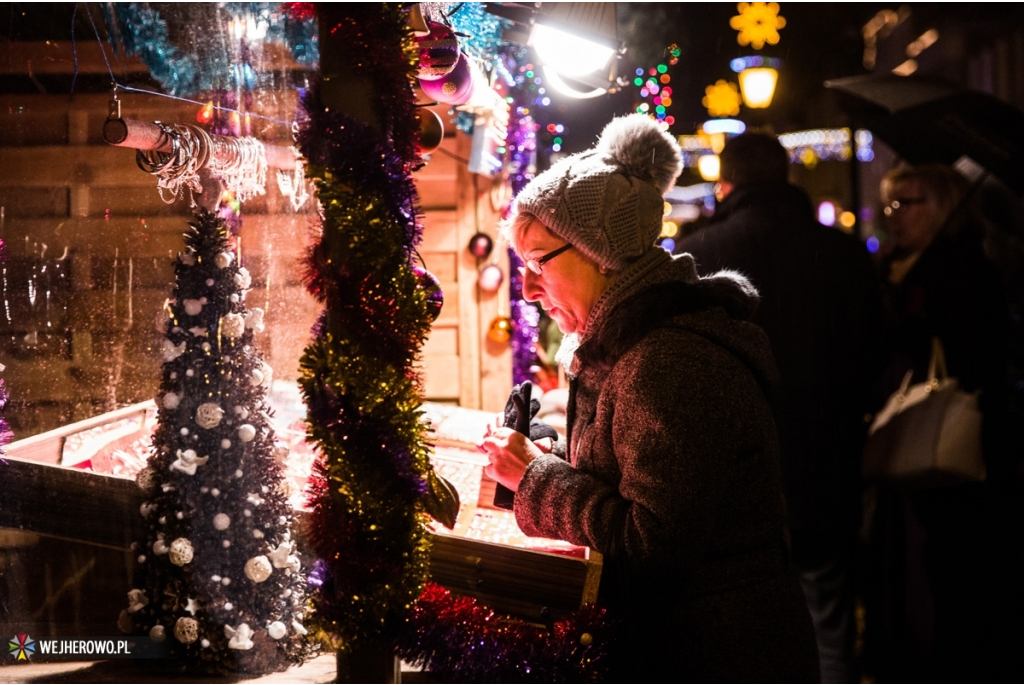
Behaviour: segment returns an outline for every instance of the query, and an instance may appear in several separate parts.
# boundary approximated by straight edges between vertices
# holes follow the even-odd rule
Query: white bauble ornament
[[[258,333],[263,331],[265,327],[263,320],[264,312],[262,308],[256,307],[247,312],[244,316],[246,327],[251,329],[255,332]]]
[[[163,642],[166,638],[166,629],[161,625],[158,624],[153,626],[149,632],[149,636],[152,641],[158,643]]]
[[[149,604],[149,599],[144,590],[138,589],[133,589],[128,592],[128,597],[129,605],[127,609],[128,613],[135,613],[144,607]]]
[[[147,466],[140,470],[136,477],[136,483],[140,490],[147,493],[151,491],[156,484],[156,471],[152,468]]]
[[[233,257],[230,253],[222,252],[215,255],[214,259],[214,263],[217,267],[222,269],[230,266],[233,261]]]
[[[171,544],[169,550],[169,559],[174,565],[183,566],[192,561],[194,552],[191,542],[185,537],[175,539]]]
[[[240,267],[234,277],[235,284],[241,289],[248,289],[251,285],[251,276],[245,267]]]
[[[283,622],[275,621],[267,625],[268,636],[275,640],[280,640],[286,635],[287,629]]]
[[[198,624],[195,619],[188,617],[179,617],[175,624],[174,631],[174,635],[177,640],[183,644],[190,644],[198,639]]]
[[[190,316],[195,316],[201,313],[205,298],[198,299],[185,299],[182,301],[186,314]]]
[[[232,338],[237,338],[242,336],[245,330],[245,320],[241,315],[234,313],[228,313],[221,318],[220,323],[220,331],[222,335]]]
[[[243,623],[234,628],[229,625],[225,625],[224,630],[225,636],[229,638],[228,646],[232,649],[245,650],[251,649],[254,645],[252,639],[252,631],[247,624]]]
[[[221,513],[217,513],[213,518],[212,522],[215,529],[221,531],[226,530],[231,525],[231,519],[227,514]]]
[[[196,412],[196,423],[201,427],[205,429],[211,429],[219,425],[223,417],[224,413],[223,409],[215,403],[211,402],[200,404]]]
[[[169,410],[175,410],[180,404],[181,397],[176,392],[167,392],[164,396],[162,403],[164,407]]]
[[[161,346],[161,353],[164,360],[166,362],[172,361],[182,355],[186,349],[186,344],[184,341],[177,345],[175,345],[168,339],[163,339]]]
[[[263,582],[269,578],[273,571],[271,564],[266,556],[261,555],[252,558],[247,561],[244,568],[244,573],[249,579],[255,583],[259,583]]]
[[[253,440],[256,434],[256,428],[250,424],[244,424],[238,428],[238,433],[239,439],[243,442],[249,442]]]

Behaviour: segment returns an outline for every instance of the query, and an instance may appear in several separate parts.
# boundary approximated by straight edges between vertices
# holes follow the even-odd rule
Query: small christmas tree
[[[288,448],[276,445],[264,397],[272,372],[253,346],[253,333],[263,329],[262,309],[245,309],[244,296],[252,281],[248,271],[239,265],[223,222],[210,212],[201,212],[191,223],[175,265],[176,286],[156,323],[162,334],[163,376],[157,403],[159,424],[153,439],[153,454],[136,481],[147,497],[140,511],[148,523],[145,541],[134,544],[139,565],[135,585],[118,622],[122,630],[165,642],[169,656],[180,659],[193,670],[256,673],[268,673],[302,662],[312,650],[303,622],[306,584],[291,536],[292,512],[284,494],[281,462]]]

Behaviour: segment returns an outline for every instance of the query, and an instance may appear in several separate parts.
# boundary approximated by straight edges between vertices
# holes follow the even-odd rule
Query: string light
[[[765,43],[772,45],[778,44],[780,40],[779,30],[786,26],[785,18],[778,15],[780,8],[778,2],[742,2],[737,5],[738,14],[730,19],[730,26],[739,32],[737,39],[738,44],[742,46],[749,45],[755,49],[761,49]]]

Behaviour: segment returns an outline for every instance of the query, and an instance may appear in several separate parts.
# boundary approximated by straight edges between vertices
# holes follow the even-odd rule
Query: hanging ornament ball
[[[476,257],[482,259],[489,257],[493,248],[493,241],[491,237],[485,233],[479,232],[472,236],[469,242],[468,247],[469,252]]]
[[[156,471],[152,468],[147,466],[139,471],[136,477],[136,485],[144,492],[150,492],[156,484]]]
[[[200,404],[196,412],[196,422],[201,428],[208,429],[212,429],[220,424],[224,414],[223,409],[214,402]]]
[[[149,632],[149,636],[152,641],[159,643],[164,641],[166,637],[166,630],[163,625],[158,624],[153,626]]]
[[[250,424],[244,424],[238,428],[238,433],[239,439],[243,442],[250,442],[255,438],[256,432],[255,427]]]
[[[431,323],[436,320],[440,313],[443,306],[444,300],[443,292],[439,281],[433,274],[424,268],[417,266],[413,266],[412,270],[417,279],[418,287],[424,291],[426,298],[428,322]]]
[[[245,320],[241,315],[234,313],[228,313],[221,318],[220,323],[220,333],[225,336],[232,338],[237,338],[242,336],[245,330]]]
[[[227,514],[219,513],[213,517],[213,525],[215,529],[221,531],[226,530],[230,526],[231,520]]]
[[[133,629],[133,622],[127,610],[122,610],[117,620],[117,626],[120,631],[125,634],[131,633]]]
[[[231,254],[226,252],[222,252],[217,254],[214,258],[214,263],[218,268],[223,269],[231,265],[233,258]]]
[[[175,638],[182,644],[190,644],[194,642],[198,639],[198,624],[195,619],[188,617],[179,617],[175,624],[174,631]]]
[[[420,127],[419,150],[421,154],[428,154],[436,150],[440,145],[444,136],[443,127],[443,123],[439,115],[432,110],[425,107],[418,108],[418,115]]]
[[[513,328],[513,325],[509,317],[499,316],[493,319],[491,323],[487,334],[489,339],[498,343],[505,343],[510,340]]]
[[[186,538],[178,538],[171,543],[168,556],[173,565],[182,566],[192,561],[194,552],[191,542]]]
[[[450,73],[437,80],[421,80],[420,84],[427,97],[442,103],[453,105],[463,104],[469,100],[473,89],[473,73],[470,61],[464,54]]]
[[[244,570],[245,576],[255,583],[261,583],[268,579],[273,572],[273,568],[268,558],[263,555],[259,555],[248,560],[245,565]]]
[[[478,279],[481,289],[486,292],[495,292],[501,287],[504,277],[502,270],[495,264],[489,264],[480,270]]]
[[[267,627],[269,637],[275,640],[280,640],[286,635],[287,629],[283,622],[275,621],[271,623]]]
[[[425,36],[416,38],[419,55],[418,78],[425,81],[432,81],[440,79],[447,75],[452,71],[459,59],[460,54],[458,41],[452,29],[444,24],[430,20],[427,24],[430,32]]]
[[[583,646],[590,646],[593,642],[593,638],[591,634],[585,632],[580,635],[580,644]]]

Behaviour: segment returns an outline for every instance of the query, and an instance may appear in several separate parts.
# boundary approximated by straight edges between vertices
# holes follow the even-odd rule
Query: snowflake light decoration
[[[739,112],[742,99],[736,84],[723,80],[719,80],[713,85],[706,87],[705,91],[706,95],[702,100],[702,105],[706,107],[711,117],[723,117],[736,116]]]
[[[755,49],[761,49],[766,42],[771,45],[777,45],[780,39],[779,30],[786,26],[786,19],[778,14],[780,7],[777,2],[740,2],[737,7],[739,14],[730,19],[730,26],[739,32],[737,39],[739,45],[744,46],[749,45]]]

